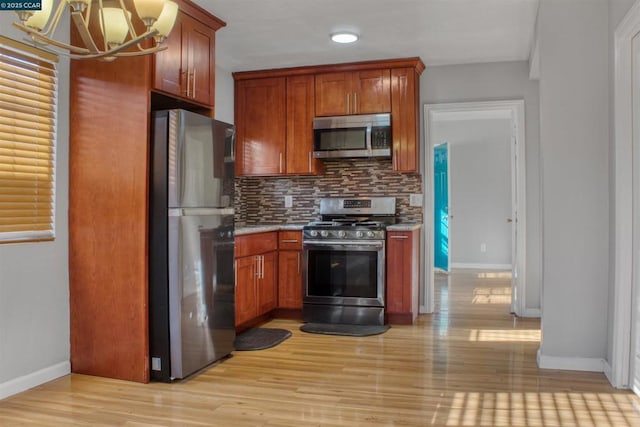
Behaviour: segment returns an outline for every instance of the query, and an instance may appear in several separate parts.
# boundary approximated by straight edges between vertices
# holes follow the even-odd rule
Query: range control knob
[[[372,231],[368,231],[367,234],[368,237],[374,237],[375,233]]]
[[[309,234],[313,237],[316,237],[318,234],[319,233],[315,230],[311,230]]]
[[[323,237],[327,237],[329,233],[327,232],[329,231],[324,230],[322,231],[321,232],[321,236]]]
[[[363,232],[361,231],[357,231],[356,233],[356,237],[360,238],[363,237]]]
[[[344,238],[346,236],[346,232],[342,230],[341,229],[338,233],[338,235],[340,238]]]

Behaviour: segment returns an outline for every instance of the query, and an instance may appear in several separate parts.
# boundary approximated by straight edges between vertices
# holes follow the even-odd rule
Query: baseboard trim
[[[26,375],[8,381],[0,384],[0,400],[50,381],[71,373],[69,360]]]
[[[534,318],[540,318],[541,316],[541,310],[538,308],[526,308],[523,313],[521,317]]]
[[[537,364],[539,368],[544,369],[567,370],[597,372],[604,372],[605,368],[605,360],[601,358],[564,357],[542,355],[541,349],[538,349],[537,354]]]
[[[468,269],[491,270],[511,270],[513,265],[509,264],[495,264],[473,263],[451,263],[450,268],[453,269]]]

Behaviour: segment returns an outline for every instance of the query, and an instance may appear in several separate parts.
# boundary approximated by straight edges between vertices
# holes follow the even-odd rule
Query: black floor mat
[[[300,331],[311,333],[336,335],[355,336],[365,336],[381,334],[385,332],[390,328],[389,325],[362,325],[340,324],[312,323],[306,323],[300,327]]]
[[[236,336],[234,344],[236,350],[241,351],[261,350],[273,347],[277,345],[291,336],[291,332],[285,329],[269,328],[251,328]]]

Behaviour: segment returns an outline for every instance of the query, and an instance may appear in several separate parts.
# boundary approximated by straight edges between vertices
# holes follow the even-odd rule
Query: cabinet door
[[[286,105],[287,113],[286,156],[286,174],[313,174],[318,173],[320,161],[313,158],[313,125],[315,98],[314,75],[287,77],[287,101]]]
[[[154,72],[153,87],[158,90],[180,97],[186,97],[186,85],[183,93],[182,85],[183,77],[182,57],[183,59],[182,46],[182,29],[184,21],[188,16],[179,11],[177,17],[176,22],[172,31],[164,42],[167,49],[154,54]],[[186,68],[183,73],[186,74]]]
[[[257,260],[255,256],[236,258],[236,278],[235,301],[235,322],[236,326],[252,319],[257,316],[256,293],[256,284]]]
[[[352,95],[350,92],[351,81],[351,73],[340,72],[338,73],[331,73],[319,74],[315,76],[315,94],[316,98],[315,105],[315,116],[325,116],[344,115],[350,113],[349,109]]]
[[[284,173],[284,161],[286,137],[286,92],[285,77],[248,80],[241,80],[236,82],[235,108],[236,138],[236,173],[240,176],[280,175]]]
[[[419,100],[417,75],[414,68],[400,68],[392,70],[391,74],[392,122],[392,152],[393,170],[397,172],[419,172],[419,160],[418,137],[419,133],[418,112],[418,104]]]
[[[352,73],[352,91],[353,93],[351,114],[387,113],[391,111],[390,69],[382,69],[380,70],[366,70]]]
[[[402,313],[411,312],[411,285],[412,259],[411,244],[412,246],[411,234],[406,232],[388,232],[387,238],[386,257],[387,274],[386,289],[386,311],[390,313]]]
[[[186,49],[187,55],[187,63],[186,67],[187,73],[187,97],[194,101],[211,106],[214,104],[214,80],[215,58],[214,44],[215,40],[215,31],[189,16],[185,16],[183,26],[183,37],[186,44],[186,48],[183,41],[183,49]]]
[[[280,251],[278,259],[278,274],[279,278],[278,295],[278,308],[291,308],[298,309],[302,308],[302,251]]]
[[[260,278],[257,283],[257,294],[258,310],[257,315],[262,315],[276,308],[277,302],[277,276],[278,272],[277,259],[277,252],[274,251],[260,255],[261,259]]]

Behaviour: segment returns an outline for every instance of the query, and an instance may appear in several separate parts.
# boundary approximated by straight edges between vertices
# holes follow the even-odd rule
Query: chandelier
[[[176,20],[178,9],[177,3],[169,0],[133,0],[135,11],[146,27],[146,32],[137,34],[132,21],[132,13],[127,9],[123,0],[41,0],[42,9],[38,11],[20,11],[16,12],[21,22],[13,22],[15,27],[28,34],[35,45],[60,54],[67,55],[74,59],[99,59],[110,61],[118,57],[136,56],[150,54],[166,49],[166,46],[160,45],[171,31]],[[69,44],[53,39],[63,14],[66,10],[70,10],[70,20],[77,31],[84,46]],[[143,46],[141,42],[152,37],[154,41],[152,47]],[[100,34],[92,35],[90,28],[99,27]],[[55,9],[54,2],[58,2]]]

